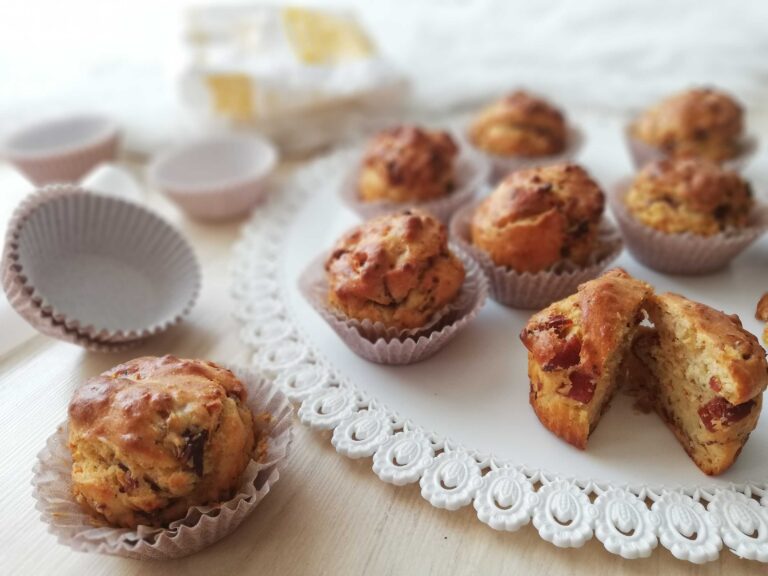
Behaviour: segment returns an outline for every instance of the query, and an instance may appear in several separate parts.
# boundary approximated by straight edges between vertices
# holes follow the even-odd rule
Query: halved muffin
[[[768,368],[764,352],[755,336],[744,330],[738,317],[721,312],[676,294],[666,293],[649,298],[647,309],[656,330],[643,333],[636,341],[632,349],[650,373],[646,381],[654,407],[668,425],[697,466],[707,475],[721,474],[733,464],[757,423],[762,403],[762,393],[768,383]]]
[[[576,293],[533,315],[519,337],[528,350],[528,371],[530,382],[530,402],[543,425],[562,439],[581,449],[586,447],[589,434],[594,430],[615,389],[620,376],[620,367],[643,317],[642,306],[652,292],[651,286],[634,278],[621,269],[613,269],[596,279],[580,285]]]

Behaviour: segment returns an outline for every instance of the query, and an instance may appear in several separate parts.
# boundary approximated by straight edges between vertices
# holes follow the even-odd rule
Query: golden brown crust
[[[635,326],[641,322],[643,317],[639,313],[640,308],[652,293],[652,289],[650,285],[631,276],[622,269],[618,268],[607,272],[595,281],[585,283],[579,287],[580,305],[582,314],[583,338],[581,357],[582,369],[594,374],[599,373],[600,367],[604,366],[610,354],[615,351],[626,334],[628,323]]]
[[[563,439],[581,449],[586,447],[588,436],[596,425],[617,383],[621,360],[642,317],[639,310],[651,292],[650,285],[633,278],[622,269],[613,269],[599,278],[581,285],[576,293],[533,315],[521,333],[521,340],[528,350],[528,364],[530,383],[530,401],[543,425]]]
[[[112,525],[134,527],[140,524],[163,525],[185,515],[189,507],[226,499],[237,484],[252,455],[254,444],[253,416],[246,404],[246,391],[241,383],[231,372],[212,363],[165,356],[139,358],[117,366],[90,380],[77,390],[69,406],[69,444],[73,459],[73,492],[78,502],[91,511],[103,516]]]
[[[768,365],[765,352],[755,336],[744,329],[738,316],[731,315],[673,293],[657,294],[653,302],[666,309],[670,316],[678,319],[684,318],[690,325],[702,344],[707,346],[709,353],[715,354],[712,362],[723,370],[717,374],[720,380],[718,394],[733,404],[741,404],[761,394],[768,384]]]
[[[731,228],[742,228],[748,225],[750,212],[754,203],[749,184],[736,173],[724,169],[709,161],[697,159],[659,160],[648,165],[637,174],[625,198],[627,209],[643,224],[667,233],[690,233],[707,236],[717,234]]]
[[[428,131],[412,126],[400,126],[379,133],[369,144],[364,156],[358,182],[358,194],[363,201],[418,202],[439,198],[449,193],[455,185],[455,172],[454,165],[458,152],[458,148],[452,137],[445,131]]]
[[[424,326],[440,310],[458,296],[465,277],[464,267],[458,257],[449,250],[446,228],[439,220],[422,211],[411,210],[371,220],[351,230],[338,241],[325,265],[329,287],[329,305],[352,318],[381,322],[389,327],[408,329]]]
[[[586,449],[590,432],[589,412],[577,403],[565,401],[549,401],[545,400],[546,389],[550,388],[545,382],[552,379],[552,375],[543,369],[541,365],[529,354],[528,361],[528,371],[530,384],[529,401],[537,417],[544,427],[564,441],[581,450]]]
[[[469,135],[470,139],[476,147],[495,155],[536,157],[557,154],[565,150],[567,134],[565,118],[562,112],[544,99],[519,90],[492,104],[480,112],[470,126]]]
[[[756,307],[755,317],[759,320],[764,322],[768,321],[768,291],[761,296]]]
[[[601,189],[584,169],[575,164],[559,164],[513,172],[476,209],[471,222],[471,235],[473,244],[488,253],[494,263],[522,272],[535,272],[543,270],[564,258],[581,265],[586,263],[595,246],[605,200]]]
[[[662,150],[672,156],[691,156],[705,158],[718,162],[735,157],[739,152],[739,141],[743,132],[744,114],[741,105],[731,96],[721,91],[708,88],[697,88],[675,94],[663,100],[643,113],[631,126],[631,132],[636,138]]]

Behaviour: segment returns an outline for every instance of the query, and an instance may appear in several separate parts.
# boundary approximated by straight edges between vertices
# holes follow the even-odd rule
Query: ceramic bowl
[[[164,193],[192,218],[203,221],[221,221],[243,217],[260,201],[267,189],[268,179],[278,161],[278,154],[272,143],[260,136],[233,134],[205,138],[160,154],[152,162],[148,170],[149,182]]]

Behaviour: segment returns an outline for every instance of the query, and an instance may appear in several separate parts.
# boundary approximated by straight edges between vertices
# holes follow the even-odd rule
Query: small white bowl
[[[148,169],[148,177],[152,185],[162,191],[193,218],[204,221],[222,221],[244,216],[258,203],[267,189],[267,181],[278,161],[278,154],[274,146],[266,139],[253,135],[232,134],[206,138],[163,153],[154,158]]]
[[[106,161],[114,160],[117,154],[119,138],[118,126],[108,118],[93,114],[78,114],[58,117],[25,125],[7,136],[2,144],[2,155],[12,163],[33,183],[39,186],[54,183],[71,183],[77,181],[97,165]]]

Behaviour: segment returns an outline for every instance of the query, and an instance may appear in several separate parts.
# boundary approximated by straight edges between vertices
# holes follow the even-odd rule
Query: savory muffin
[[[326,275],[329,286],[328,301],[331,308],[351,318],[382,323],[386,326],[402,329],[412,329],[425,326],[436,313],[456,298],[464,281],[465,273],[461,260],[448,248],[447,230],[444,225],[430,214],[416,210],[410,210],[373,219],[354,228],[337,242],[325,264]]]
[[[72,491],[77,501],[85,508],[115,526],[134,528],[139,525],[162,526],[183,517],[191,506],[208,504],[228,499],[238,485],[241,475],[251,459],[255,442],[253,416],[246,403],[246,389],[232,372],[209,362],[164,356],[139,358],[117,366],[91,379],[77,390],[69,406],[69,445],[72,455]]]
[[[689,156],[703,158],[718,162],[733,158],[739,154],[739,143],[743,134],[744,114],[742,107],[733,97],[721,91],[710,88],[695,88],[675,94],[663,100],[643,113],[630,127],[631,134],[637,139],[662,151],[667,155],[676,157]]]
[[[748,225],[750,212],[754,203],[750,185],[736,173],[725,169],[710,161],[698,159],[668,159],[649,164],[636,175],[625,197],[626,207],[637,220],[650,227],[669,234],[688,233],[704,236],[709,236],[734,228],[742,228]]]
[[[455,185],[455,163],[458,152],[458,147],[450,135],[442,131],[429,131],[413,126],[400,126],[382,132],[373,138],[369,144],[364,155],[358,181],[358,195],[363,202],[383,201],[396,202],[418,202],[440,198],[451,192]]]
[[[544,99],[532,95],[522,90],[518,90],[481,111],[471,124],[469,131],[470,141],[478,148],[493,155],[533,157],[547,156],[561,153],[565,149],[567,136],[566,122],[563,113]]]
[[[649,299],[648,312],[656,329],[639,337],[632,349],[649,371],[650,396],[655,409],[668,425],[697,466],[708,475],[721,474],[733,464],[756,425],[761,408],[762,394],[768,382],[768,368],[764,353],[755,336],[744,330],[738,317],[718,311],[675,294],[667,293]]]
[[[758,320],[768,323],[768,291],[761,296],[761,297],[757,304],[755,316]],[[763,344],[768,345],[768,324],[766,324],[763,331],[762,338]]]
[[[572,164],[558,164],[513,172],[478,206],[471,220],[471,243],[487,253],[496,265],[509,267],[520,272],[536,272],[546,269],[561,260],[569,260],[581,266],[586,263],[597,242],[598,230],[606,199],[599,186],[582,167]]]
[[[528,373],[530,381],[530,403],[543,425],[562,439],[581,449],[586,448],[588,436],[596,426],[620,379],[620,367],[640,323],[643,319],[642,306],[653,290],[649,285],[632,277],[621,269],[613,269],[596,279],[579,286],[577,293],[553,304],[532,316],[519,336],[528,351]]]

